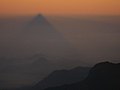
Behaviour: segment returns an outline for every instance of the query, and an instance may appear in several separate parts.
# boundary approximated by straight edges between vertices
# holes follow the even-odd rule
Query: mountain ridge
[[[33,90],[39,89],[38,88],[42,90],[46,88],[51,87],[60,86],[66,84],[70,84],[84,80],[87,76],[90,69],[89,67],[76,67],[78,68],[74,68],[69,70],[57,70],[53,72],[47,77],[45,78],[33,87]]]
[[[76,83],[72,84],[64,85],[59,87],[55,87],[46,89],[44,90],[120,90],[120,84],[119,86],[120,80],[120,63],[116,64],[108,62],[104,62],[97,64],[91,69],[89,74],[87,78],[81,82]]]

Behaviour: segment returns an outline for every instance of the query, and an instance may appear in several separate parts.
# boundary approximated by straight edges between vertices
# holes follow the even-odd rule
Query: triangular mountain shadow
[[[42,34],[45,30],[46,32],[52,32],[52,33],[55,33],[55,29],[51,24],[42,14],[39,14],[32,18],[31,20],[27,23],[27,25],[25,26],[25,28],[27,32],[31,33],[30,32],[36,32],[37,31],[39,33],[40,31],[42,31]],[[34,29],[34,30],[33,30]],[[39,29],[39,30],[38,29]],[[38,31],[37,30],[38,30]],[[38,31],[39,31],[39,32]]]
[[[34,17],[30,24],[33,26],[33,25],[37,25],[35,26],[39,25],[43,26],[41,25],[47,25],[45,24],[49,25],[50,25],[50,24],[43,15],[39,14],[35,17]]]
[[[76,53],[78,53],[72,45],[71,47],[71,45],[63,36],[60,32],[55,29],[52,25],[43,15],[40,14],[38,15],[31,20],[30,20],[26,26],[27,27],[23,29],[24,31],[22,33],[23,37],[22,35],[22,40],[20,41],[23,41],[27,46],[32,48],[34,52],[35,51],[38,51],[35,53],[43,53],[45,56],[47,53],[47,56],[59,58],[59,56],[63,58],[66,56],[69,58],[71,58],[68,56],[72,56],[75,55],[74,60],[75,58],[75,57],[80,56]]]

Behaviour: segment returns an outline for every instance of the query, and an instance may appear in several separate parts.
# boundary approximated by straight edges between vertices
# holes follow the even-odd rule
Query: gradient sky
[[[50,14],[56,15],[54,14],[63,15],[80,15],[78,14],[83,15],[120,15],[120,0],[0,0],[0,15],[6,15],[10,16],[11,15],[31,15],[39,13]]]

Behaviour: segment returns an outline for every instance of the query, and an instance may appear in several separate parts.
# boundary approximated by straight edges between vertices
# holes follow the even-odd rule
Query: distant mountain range
[[[42,90],[49,87],[53,87],[60,86],[66,84],[70,84],[78,82],[84,80],[87,76],[89,72],[90,68],[86,67],[79,67],[69,70],[61,70],[55,71],[52,73],[47,77],[31,88],[33,88],[33,90],[39,89]]]
[[[87,76],[89,72],[90,68],[91,67],[77,67],[77,68],[66,70],[57,70],[53,72],[45,78],[37,83],[37,84],[31,86],[18,88],[4,89],[7,90],[43,90],[47,88],[59,86],[67,84],[70,84],[78,82],[84,80]],[[41,69],[45,69],[44,65],[46,64],[42,63],[41,64],[43,64],[43,68]],[[39,68],[37,69],[37,68],[34,69],[38,70],[39,70],[39,69],[40,66],[39,67],[38,66],[34,66]],[[41,74],[39,72],[37,76]],[[39,66],[40,64],[39,62],[38,64]],[[29,69],[32,70],[32,68]]]
[[[4,89],[7,90],[120,90],[120,63],[116,64],[108,62],[104,62],[96,64],[93,68],[89,69],[91,68],[86,68],[80,67],[70,70],[65,70],[55,71],[52,73],[47,77],[35,85],[30,87],[26,87],[14,89]]]
[[[1,58],[0,62],[1,60],[0,67],[0,77],[1,75],[0,79],[1,85],[0,83],[1,87],[0,88],[2,87],[6,87],[7,88],[8,86],[13,87],[18,87],[34,84],[32,83],[36,83],[41,80],[47,76],[52,72],[55,70],[56,70],[56,68],[55,64],[51,63],[53,62],[49,60],[45,57],[47,56],[38,55],[34,55],[29,58],[25,58],[21,59],[13,58],[3,59],[3,62]]]
[[[72,84],[64,85],[59,87],[55,87],[46,89],[44,90],[120,90],[120,62],[119,64],[115,64],[107,62],[104,62],[97,64],[91,69],[89,74],[87,78],[84,80],[80,82]]]

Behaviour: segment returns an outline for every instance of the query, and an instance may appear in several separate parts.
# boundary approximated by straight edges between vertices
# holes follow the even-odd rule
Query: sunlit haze
[[[46,14],[59,15],[120,15],[120,1],[118,0],[0,0],[0,15],[3,16],[9,16],[13,15],[11,16],[20,15],[32,15],[40,13]]]

